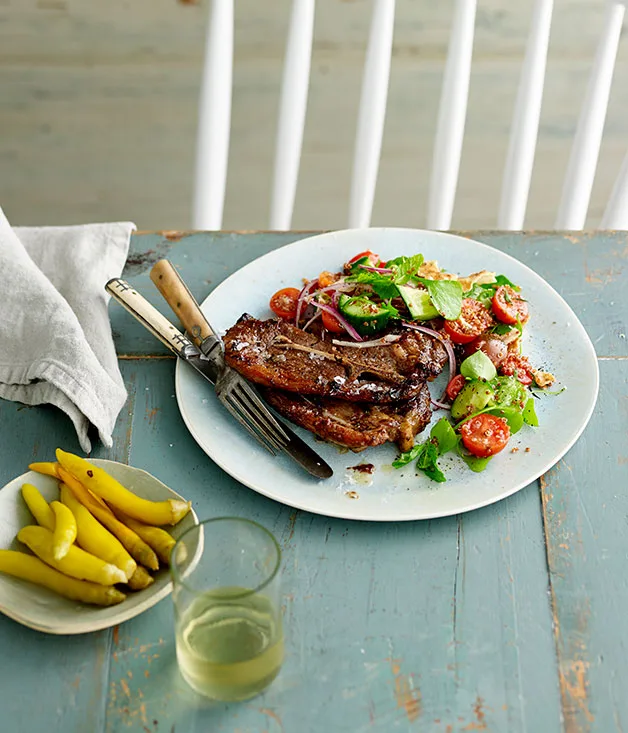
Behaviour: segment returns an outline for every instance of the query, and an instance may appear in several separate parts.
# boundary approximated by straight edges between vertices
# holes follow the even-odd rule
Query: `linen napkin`
[[[82,448],[88,454],[91,450],[88,428],[94,425],[104,446],[111,447],[113,428],[127,395],[117,362],[107,309],[109,296],[104,287],[108,279],[120,276],[127,256],[131,233],[136,226],[129,222],[60,227],[11,227],[0,207],[0,397],[32,405],[49,403],[63,410],[73,422]]]

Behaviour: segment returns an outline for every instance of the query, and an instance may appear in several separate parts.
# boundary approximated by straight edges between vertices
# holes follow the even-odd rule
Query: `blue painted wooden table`
[[[561,461],[537,482],[502,502],[468,514],[435,521],[374,524],[336,520],[292,510],[250,491],[225,474],[200,450],[183,425],[174,397],[174,363],[154,338],[117,306],[111,305],[112,322],[129,400],[117,423],[113,450],[96,449],[93,453],[147,469],[188,498],[201,518],[229,514],[255,518],[275,533],[284,551],[283,579],[287,658],[279,678],[263,696],[239,705],[210,704],[197,696],[182,681],[175,664],[171,599],[117,628],[82,636],[58,637],[37,633],[0,615],[0,732],[5,733],[175,732],[180,733],[353,733],[494,731],[539,733],[628,731],[628,539],[628,385],[628,294],[624,273],[628,251],[627,234],[508,234],[477,232],[467,234],[527,262],[562,294],[582,321],[600,355],[601,387],[597,408],[585,434]],[[135,235],[124,275],[166,313],[171,315],[149,280],[150,265],[165,255],[175,263],[199,300],[233,271],[267,251],[309,234],[248,233],[191,234],[169,232]],[[29,408],[0,400],[0,486],[25,470],[29,461],[50,459],[56,445],[80,452],[68,419],[51,407]]]

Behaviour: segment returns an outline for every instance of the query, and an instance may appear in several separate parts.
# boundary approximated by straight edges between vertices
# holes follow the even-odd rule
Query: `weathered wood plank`
[[[626,235],[499,235],[488,232],[473,235],[520,258],[548,279],[577,310],[602,357],[600,401],[591,423],[574,448],[542,481],[542,512],[538,489],[532,485],[501,503],[467,515],[430,522],[376,525],[332,520],[288,509],[250,491],[224,474],[196,445],[184,428],[173,393],[174,359],[123,359],[121,365],[131,397],[119,420],[111,456],[145,468],[193,500],[199,515],[237,514],[254,518],[275,532],[284,550],[284,603],[288,654],[282,674],[266,695],[240,706],[212,705],[199,699],[182,681],[175,667],[170,599],[114,631],[63,639],[36,634],[0,616],[0,649],[13,663],[0,666],[0,685],[7,732],[163,730],[285,733],[289,731],[394,731],[448,733],[478,730],[535,733],[605,733],[626,730],[628,711],[622,681],[628,676],[624,611],[628,594],[624,575],[625,469],[628,374],[621,269],[626,253]],[[213,234],[176,238],[175,234],[135,236],[128,277],[143,291],[151,292],[148,275],[151,256],[170,255],[197,296],[203,297],[218,280],[270,248],[302,235],[219,235],[229,248],[227,258]],[[78,451],[70,422],[51,407],[29,408],[0,401],[1,486],[32,460],[49,458],[57,444]],[[131,346],[136,336],[124,326],[122,339]],[[33,689],[38,693],[38,714],[33,716]],[[206,284],[207,271],[220,276]],[[136,323],[120,309],[125,324]]]
[[[111,645],[111,629],[77,636],[56,636],[34,631],[0,614],[0,649],[3,662],[0,666],[0,686],[2,719],[0,729],[5,733],[82,733],[103,730]],[[71,421],[56,408],[49,406],[28,407],[0,399],[0,441],[3,459],[0,463],[0,487],[27,469],[30,462],[53,460],[55,448],[59,447],[82,454]],[[94,456],[126,461],[129,435],[129,410],[125,406],[115,427],[113,448],[109,451],[99,446],[92,452]],[[130,394],[129,406],[133,405],[133,379],[126,381]]]
[[[339,733],[363,731],[439,731],[483,730],[558,733],[560,708],[538,492],[534,485],[499,504],[463,517],[437,521],[379,525],[328,519],[288,509],[249,490],[227,477],[190,439],[173,398],[173,363],[161,359],[122,363],[126,375],[137,374],[130,462],[148,470],[191,499],[200,518],[231,514],[253,518],[274,531],[284,551],[282,575],[287,656],[281,676],[265,695],[242,705],[209,704],[187,688],[175,667],[171,599],[120,627],[115,635],[106,727],[107,732],[152,730],[219,731],[317,732],[325,728]]]
[[[626,577],[626,518],[628,514],[626,427],[628,412],[628,362],[624,360],[606,360],[601,362],[601,387],[598,406],[586,431],[569,453],[543,478],[542,489],[554,627],[558,655],[562,709],[566,733],[622,733],[628,725],[628,704],[625,681],[628,677],[628,658],[626,644],[626,609],[628,602],[628,585]]]

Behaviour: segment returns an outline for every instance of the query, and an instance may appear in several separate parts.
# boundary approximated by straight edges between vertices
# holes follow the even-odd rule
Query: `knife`
[[[106,290],[157,338],[178,357],[185,361],[213,385],[231,367],[225,367],[220,340],[215,335],[201,314],[204,323],[200,331],[194,330],[200,343],[204,343],[208,353],[204,353],[187,336],[182,333],[164,316],[127,282],[119,278],[115,278],[106,283]],[[311,474],[318,478],[329,478],[333,473],[331,467],[313,450],[282,422],[278,421],[285,434],[286,444],[282,448],[285,452]],[[192,298],[193,304],[197,302]]]

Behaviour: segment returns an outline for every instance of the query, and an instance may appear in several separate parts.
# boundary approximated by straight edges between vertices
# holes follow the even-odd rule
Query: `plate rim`
[[[420,521],[457,515],[485,507],[503,500],[536,481],[556,464],[570,450],[580,437],[589,423],[598,400],[600,379],[599,361],[593,344],[585,328],[571,307],[555,288],[527,264],[508,253],[472,238],[454,233],[404,227],[370,227],[366,228],[331,230],[306,236],[285,244],[255,258],[234,272],[218,284],[200,303],[201,309],[205,312],[209,301],[234,277],[250,267],[259,266],[260,261],[284,249],[301,245],[314,239],[329,238],[350,233],[356,236],[367,232],[385,234],[392,232],[404,232],[419,236],[427,235],[431,238],[469,242],[482,250],[499,253],[501,257],[511,261],[518,268],[523,268],[560,302],[576,323],[584,337],[583,342],[593,369],[594,382],[588,394],[589,402],[580,424],[561,448],[548,459],[534,477],[523,479],[498,494],[448,511],[436,510],[417,516],[389,513],[384,517],[377,517],[367,513],[362,516],[356,502],[350,512],[323,510],[316,506],[309,506],[307,502],[292,501],[283,494],[279,496],[257,485],[252,485],[248,478],[242,474],[238,467],[218,456],[209,453],[188,412],[181,394],[181,380],[187,366],[178,359],[175,370],[175,392],[180,413],[186,427],[203,452],[223,470],[238,482],[257,493],[287,506],[323,516],[347,520],[385,522]],[[313,479],[313,486],[317,486],[317,481]]]
[[[124,612],[120,611],[112,618],[89,621],[65,622],[65,625],[46,625],[35,622],[16,611],[7,608],[0,602],[0,613],[25,626],[39,632],[60,636],[78,635],[107,629],[136,617],[154,606],[172,593],[172,581],[170,577],[167,583],[160,589],[151,593],[141,602]],[[147,470],[109,459],[95,458],[88,458],[90,462],[105,469],[110,465],[121,466],[146,476],[162,485],[175,498],[188,501],[170,487]],[[26,483],[37,472],[29,470],[13,478],[0,487],[0,493],[8,486],[16,482]],[[190,512],[194,524],[199,524],[198,516],[191,505]],[[120,609],[125,602],[111,606],[102,608]],[[86,608],[98,609],[98,607],[84,604]],[[62,597],[46,588],[42,588],[58,597]]]

